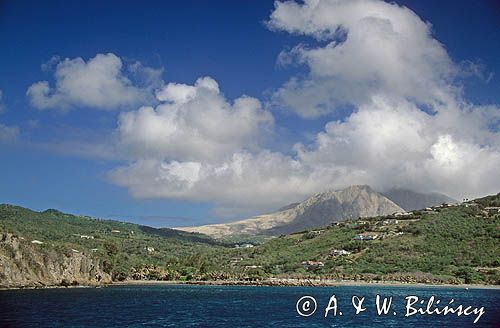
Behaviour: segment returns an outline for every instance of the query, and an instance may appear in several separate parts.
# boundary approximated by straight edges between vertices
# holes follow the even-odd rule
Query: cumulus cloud
[[[154,159],[145,159],[137,161],[126,167],[119,168],[112,173],[113,180],[120,185],[128,187],[132,194],[137,197],[168,198],[214,202],[217,206],[216,213],[224,216],[247,213],[253,213],[257,210],[270,209],[274,206],[281,206],[284,200],[292,199],[314,190],[314,183],[308,185],[306,181],[310,172],[302,167],[302,164],[280,153],[265,151],[252,154],[248,152],[237,152],[220,163],[205,162],[191,162],[165,161]]]
[[[271,29],[309,36],[317,42],[310,45],[301,44],[280,56],[282,62],[296,62],[306,65],[309,72],[305,78],[293,77],[274,94],[274,102],[278,105],[286,107],[307,118],[315,117],[334,111],[339,105],[352,104],[356,106],[370,100],[371,96],[382,93],[405,98],[424,104],[433,105],[448,101],[455,88],[451,83],[458,71],[441,44],[431,36],[431,25],[424,22],[412,11],[396,4],[375,0],[354,0],[350,1],[334,0],[307,0],[300,4],[294,1],[276,2],[268,24]]]
[[[111,178],[116,184],[128,188],[132,195],[141,198],[165,198],[214,202],[217,215],[234,216],[270,210],[326,189],[343,187],[354,184],[368,184],[381,190],[398,186],[424,192],[440,191],[458,199],[498,192],[500,159],[500,109],[499,105],[477,106],[463,99],[460,81],[462,65],[452,62],[443,45],[432,37],[431,27],[410,10],[392,3],[372,0],[307,0],[299,3],[291,1],[277,3],[269,21],[272,30],[311,36],[314,45],[299,45],[289,52],[279,55],[282,62],[296,62],[306,65],[308,72],[305,77],[293,77],[274,94],[273,102],[291,109],[304,118],[311,118],[335,111],[338,106],[349,105],[354,111],[341,120],[329,122],[313,141],[298,143],[291,150],[277,151],[266,147],[265,136],[273,126],[272,114],[257,99],[243,96],[231,102],[223,96],[216,81],[210,78],[199,78],[194,85],[170,83],[156,93],[160,105],[121,114],[116,132],[120,146],[128,152],[129,162],[111,172]]]
[[[147,103],[153,99],[152,93],[161,83],[161,71],[145,67],[138,63],[132,64],[126,71],[122,60],[112,53],[98,54],[87,61],[80,57],[72,59],[67,58],[61,61],[58,57],[53,57],[42,69],[49,70],[55,66],[55,85],[51,87],[48,81],[40,81],[33,84],[26,91],[32,105],[39,109],[57,108],[66,109],[74,107],[87,107],[105,110],[110,110],[138,105],[142,103]],[[139,76],[139,83],[133,83],[131,77]]]
[[[171,160],[196,161],[219,161],[242,149],[252,150],[258,148],[258,140],[272,127],[273,121],[272,115],[262,108],[260,101],[254,98],[243,96],[236,99],[233,103],[229,103],[220,92],[217,82],[210,77],[198,78],[194,85],[170,83],[157,93],[157,97],[162,103],[155,108],[151,107],[142,107],[138,110],[124,113],[120,116],[117,130],[120,142],[124,149],[133,156],[158,158]]]
[[[362,106],[343,122],[329,122],[324,132],[318,134],[315,142],[310,148],[300,145],[296,146],[300,160],[318,166],[330,166],[346,167],[346,173],[353,176],[351,180],[369,184],[382,190],[394,187],[404,187],[422,191],[438,190],[460,199],[464,196],[476,196],[486,193],[495,193],[500,185],[500,177],[494,172],[500,163],[500,143],[498,132],[488,130],[488,117],[481,108],[473,108],[471,113],[465,114],[461,109],[449,109],[442,114],[430,114],[420,110],[412,103],[406,101],[396,102],[378,96],[370,103]],[[500,108],[495,108],[498,120]]]
[[[425,113],[408,101],[396,102],[380,97],[365,105],[343,122],[330,122],[311,144],[296,144],[291,155],[261,149],[255,152],[236,152],[222,161],[201,160],[197,161],[182,161],[145,158],[135,161],[131,165],[119,168],[112,173],[113,180],[120,185],[127,187],[135,197],[181,199],[197,201],[210,201],[217,204],[216,214],[229,216],[248,214],[275,209],[289,202],[299,201],[314,193],[331,188],[340,188],[355,184],[368,184],[380,190],[396,187],[404,187],[424,192],[440,191],[457,198],[499,192],[500,178],[496,172],[500,164],[500,145],[498,133],[492,131],[488,132],[487,123],[481,113],[475,118],[473,133],[465,134],[461,129],[471,117],[457,111],[453,120],[456,126],[448,124],[450,117]],[[483,142],[489,142],[490,146],[479,146]],[[482,111],[475,107],[474,112]]]
[[[258,171],[249,176],[252,166],[256,169],[254,156],[263,159],[261,144],[265,136],[271,133],[274,121],[270,112],[264,109],[258,99],[246,96],[241,96],[230,103],[222,94],[216,81],[209,77],[201,77],[193,85],[169,83],[157,92],[157,98],[161,103],[156,107],[142,107],[135,111],[122,113],[119,118],[116,134],[119,146],[130,157],[130,164],[116,169],[111,174],[111,178],[115,183],[127,187],[134,196],[146,198],[173,198],[230,204],[238,197],[237,206],[243,202],[244,191],[248,197],[256,191],[250,184],[261,182]],[[249,200],[249,204],[253,206],[260,201]],[[269,164],[278,165],[273,160],[269,159]],[[286,175],[287,170],[279,169]],[[280,153],[275,155],[279,157],[283,157]]]

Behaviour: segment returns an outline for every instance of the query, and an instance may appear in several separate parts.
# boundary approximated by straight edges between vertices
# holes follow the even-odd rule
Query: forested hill
[[[166,237],[180,241],[214,244],[217,242],[203,234],[191,233],[165,228],[155,228],[119,221],[98,219],[87,216],[80,216],[64,213],[54,209],[49,209],[41,212],[37,212],[29,209],[18,206],[5,204],[0,204],[0,219],[2,227],[23,233],[27,237],[39,239],[48,239],[54,242],[60,241],[79,240],[79,238],[74,238],[73,234],[84,235],[92,235],[95,237],[101,237],[106,239],[106,236],[131,236],[137,239],[146,235],[156,235]],[[86,247],[88,243],[79,243]]]
[[[133,268],[139,268],[145,265],[155,265],[164,266],[167,261],[174,261],[194,253],[221,247],[219,243],[204,235],[184,232],[166,228],[160,229],[129,223],[66,214],[54,209],[38,212],[17,206],[2,204],[0,208],[0,286],[36,286],[72,283],[77,284],[98,283],[107,277],[114,280],[126,279]],[[95,275],[102,277],[93,279]]]

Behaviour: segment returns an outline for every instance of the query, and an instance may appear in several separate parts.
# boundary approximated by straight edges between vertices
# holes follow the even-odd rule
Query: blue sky
[[[272,1],[211,1],[147,2],[63,1],[3,1],[0,5],[0,84],[2,109],[0,123],[0,202],[17,204],[36,209],[56,208],[70,212],[164,226],[192,225],[220,221],[270,210],[324,189],[339,188],[352,183],[368,183],[377,188],[406,187],[423,191],[442,191],[455,197],[483,195],[499,188],[498,175],[493,177],[499,156],[498,109],[500,102],[500,7],[493,1],[395,1],[413,11],[416,17],[433,25],[427,29],[399,6],[365,0],[361,8],[347,8],[344,17],[334,17],[339,8],[326,2],[327,21],[315,21],[315,17],[296,23],[311,13],[304,7],[284,6],[276,10]],[[375,6],[389,22],[395,23],[401,17],[410,21],[412,47],[430,49],[399,63],[403,69],[389,74],[390,69],[364,64],[377,56],[380,49],[361,48],[363,44],[352,43],[351,52],[366,55],[358,65],[330,51],[326,43],[343,41],[336,36],[316,37],[332,26],[349,26],[347,40],[357,34],[365,36],[357,17],[370,16],[369,6]],[[120,61],[119,77],[105,71],[119,88],[121,81],[138,95],[125,102],[126,91],[92,100],[95,93],[85,91],[88,65],[100,53],[103,67]],[[191,86],[196,94],[189,104],[172,101],[182,88],[171,89],[162,101],[154,97],[170,83]],[[374,136],[393,134],[368,147],[371,136],[351,131],[372,131],[363,124],[379,111],[390,116],[374,132]],[[394,81],[406,81],[404,68],[416,68],[415,85],[395,90],[391,86]],[[182,118],[166,124],[161,103],[174,103]],[[56,89],[57,73],[67,58],[69,67],[64,75],[74,89]],[[391,38],[384,49],[394,49],[396,59],[409,55]],[[48,81],[49,94],[39,91],[26,95],[29,88],[40,81]],[[415,128],[415,134],[398,136],[396,132],[407,125]],[[178,134],[168,140],[164,133],[173,123]],[[153,116],[138,112],[140,106],[153,106]],[[378,78],[369,86],[364,79],[368,73]],[[197,78],[210,76],[209,82],[194,85]],[[426,129],[427,124],[443,131],[440,135]],[[382,145],[369,160],[363,155]],[[211,130],[197,139],[193,131]],[[339,147],[339,140],[348,140],[349,147]],[[239,107],[233,103],[238,97],[246,101]],[[434,113],[428,117],[411,108]],[[288,83],[292,78],[299,82],[292,88]],[[394,27],[402,36],[408,30]],[[75,67],[83,69],[77,80]],[[207,126],[208,122],[219,122],[221,126]],[[467,157],[482,161],[480,167]],[[213,111],[203,112],[207,108],[220,106]],[[211,80],[219,84],[215,92]],[[386,168],[378,165],[387,159]],[[360,74],[350,74],[359,67]],[[315,89],[304,87],[309,82]]]

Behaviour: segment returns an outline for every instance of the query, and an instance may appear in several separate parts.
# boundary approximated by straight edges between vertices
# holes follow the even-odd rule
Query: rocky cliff
[[[102,270],[102,266],[99,260],[85,254],[77,252],[68,252],[64,253],[58,252],[43,244],[34,244],[21,237],[5,232],[0,234],[0,288],[32,287],[80,285],[94,285],[111,283],[111,276]]]

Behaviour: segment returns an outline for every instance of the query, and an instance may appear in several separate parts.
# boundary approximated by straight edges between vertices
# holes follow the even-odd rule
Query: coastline
[[[39,286],[28,286],[0,287],[0,291],[19,290],[59,289],[90,288],[101,288],[117,286],[143,286],[166,285],[189,285],[222,286],[244,286],[277,287],[331,287],[354,286],[367,286],[372,287],[376,286],[387,287],[404,287],[415,288],[419,287],[434,288],[478,289],[500,290],[500,285],[468,284],[443,284],[421,283],[409,283],[394,281],[383,281],[327,280],[301,279],[278,279],[270,279],[258,281],[226,280],[202,281],[187,281],[139,280],[128,280],[103,284],[74,285],[68,286],[55,285]]]
[[[405,283],[394,281],[383,281],[375,282],[347,280],[321,280],[273,279],[257,281],[224,280],[212,281],[172,281],[140,280],[128,280],[120,282],[114,282],[106,286],[159,285],[200,285],[223,286],[242,286],[299,287],[329,287],[352,286],[371,286],[394,287],[422,287],[474,289],[491,289],[500,290],[500,285],[466,284],[441,284],[419,283]]]

